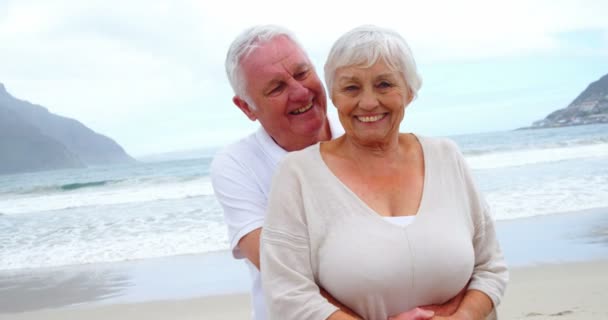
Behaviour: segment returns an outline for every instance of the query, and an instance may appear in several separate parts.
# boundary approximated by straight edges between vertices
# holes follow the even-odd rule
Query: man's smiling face
[[[311,144],[318,142],[323,130],[328,130],[326,115],[326,94],[322,84],[306,54],[292,41],[286,37],[280,36],[262,44],[240,62],[248,96],[246,101],[248,110],[243,110],[251,120],[259,120],[266,131],[280,146],[289,151],[300,149]]]

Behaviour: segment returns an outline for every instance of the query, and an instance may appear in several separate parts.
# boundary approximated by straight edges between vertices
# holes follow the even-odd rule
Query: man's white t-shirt
[[[215,195],[224,210],[224,218],[228,228],[230,247],[235,258],[244,260],[249,270],[252,280],[252,296],[253,320],[267,320],[267,315],[261,285],[261,280],[259,271],[252,263],[243,256],[238,247],[240,239],[252,231],[263,226],[272,179],[278,164],[288,152],[278,145],[261,126],[256,132],[225,148],[215,156],[211,166],[211,177]],[[345,132],[338,121],[328,116],[332,138],[338,137]]]

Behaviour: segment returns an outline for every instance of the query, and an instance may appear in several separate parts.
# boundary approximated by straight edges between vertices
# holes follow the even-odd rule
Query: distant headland
[[[4,85],[0,82],[0,174],[5,174],[71,168],[80,168],[91,166],[137,162],[128,155],[120,145],[110,138],[95,132],[76,120],[53,114],[43,107],[14,97],[8,93]]]
[[[608,73],[598,80],[592,83],[567,107],[553,112],[544,119],[536,121],[529,127],[521,128],[522,129],[548,128],[580,125],[604,123],[608,123]]]

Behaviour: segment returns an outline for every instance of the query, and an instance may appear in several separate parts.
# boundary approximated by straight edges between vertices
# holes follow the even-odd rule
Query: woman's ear
[[[413,101],[414,97],[414,95],[412,90],[408,85],[407,92],[407,99],[406,106],[407,106]]]

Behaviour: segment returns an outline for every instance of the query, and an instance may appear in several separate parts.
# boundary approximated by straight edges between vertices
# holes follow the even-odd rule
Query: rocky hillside
[[[556,127],[578,125],[601,123],[608,123],[608,73],[598,80],[592,83],[566,108],[555,111],[547,116],[545,119],[534,122],[531,128],[539,128]]]
[[[4,85],[0,83],[0,174],[92,166],[134,162],[132,158],[115,142],[111,139],[95,132],[75,120],[50,113],[46,108],[13,97],[6,90]]]

